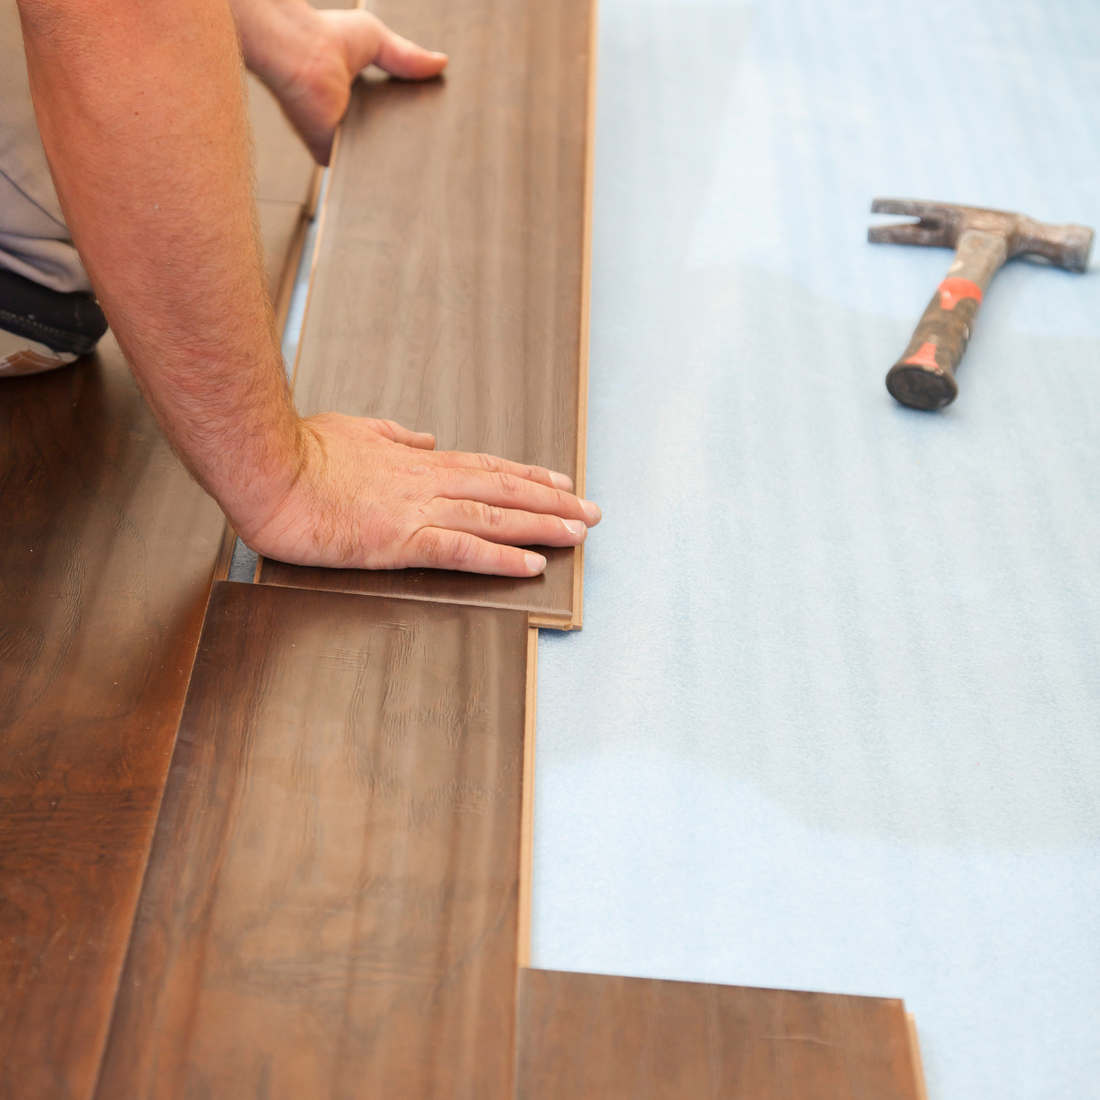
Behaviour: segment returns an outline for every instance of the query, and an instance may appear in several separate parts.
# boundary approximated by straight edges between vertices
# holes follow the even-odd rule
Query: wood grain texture
[[[492,1100],[511,1096],[527,627],[524,614],[220,582],[215,586],[197,657],[101,1079],[98,1098],[372,1098]]]
[[[255,155],[257,213],[264,250],[269,293],[276,310],[277,325],[281,332],[308,224],[312,214],[320,170],[282,112],[275,98],[256,77],[249,73],[248,86]]]
[[[262,202],[304,203],[311,187],[315,164],[310,154],[287,120],[272,93],[253,74],[248,74],[248,98],[255,148],[256,198]]]
[[[904,1005],[897,1000],[523,969],[520,973],[516,1100],[849,1100],[919,1100]]]
[[[107,1025],[224,523],[221,512],[180,466],[152,419],[112,338],[105,338],[97,355],[55,372],[0,381],[0,938],[0,1096],[7,1100],[57,1100],[89,1097]]]
[[[333,411],[390,418],[436,435],[440,447],[492,453],[568,472],[583,488],[583,394],[587,345],[585,321],[593,13],[591,0],[546,4],[532,0],[382,0],[374,10],[391,25],[424,44],[448,50],[452,61],[443,79],[423,84],[363,80],[356,86],[334,158],[294,386],[302,412]],[[524,581],[429,570],[386,572],[305,569],[267,561],[260,572],[263,583],[527,609],[540,625],[579,626],[578,551],[552,548],[544,576]]]
[[[231,546],[220,510],[191,479],[172,454],[137,389],[116,344],[108,335],[95,356],[53,373],[0,381],[0,950],[0,1098],[65,1100],[91,1096],[212,575]],[[315,168],[267,91],[252,82],[263,232],[271,283],[280,286],[296,260]]]
[[[282,285],[287,275],[293,278],[293,272],[288,271],[292,253],[300,254],[300,241],[304,236],[304,230],[308,223],[304,202],[293,203],[269,200],[257,200],[257,211],[264,250],[268,291],[274,306],[279,302]]]

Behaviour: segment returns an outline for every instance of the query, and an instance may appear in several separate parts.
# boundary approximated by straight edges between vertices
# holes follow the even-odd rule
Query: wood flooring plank
[[[284,115],[272,94],[253,74],[248,75],[249,102],[255,147],[257,208],[264,249],[269,294],[276,309],[278,326],[281,330],[308,223],[312,216],[320,170]]]
[[[520,971],[516,1100],[791,1100],[918,1100],[918,1069],[913,1062],[904,1007],[900,1000],[535,970]]]
[[[250,115],[255,145],[256,175],[256,198],[262,202],[279,202],[304,203],[311,187],[315,164],[304,144],[295,132],[272,94],[257,77],[250,73],[247,78]]]
[[[0,1100],[82,1100],[91,1096],[212,575],[228,564],[224,517],[174,457],[149,412],[112,337],[106,337],[97,355],[46,375],[0,380]],[[271,285],[284,287],[301,245],[314,173],[312,161],[265,89],[252,86],[261,192],[260,212]]]
[[[295,203],[270,200],[257,200],[257,208],[264,251],[268,289],[273,305],[279,301],[284,280],[288,274],[289,261],[295,248],[307,222],[304,202]]]
[[[215,586],[197,657],[97,1096],[99,1100],[240,1097],[503,1100],[512,1094],[518,887],[528,630],[522,613],[220,582]]]
[[[442,79],[424,84],[359,81],[334,155],[294,388],[302,412],[333,411],[390,418],[436,435],[439,447],[490,452],[568,472],[583,490],[583,418],[587,346],[586,310],[594,15],[591,0],[547,4],[532,0],[382,0],[373,7],[381,17],[413,39],[449,51],[451,63]],[[580,624],[579,550],[549,549],[546,574],[530,580],[491,578],[435,570],[371,571],[306,569],[265,560],[259,578],[269,584],[525,609],[539,625],[568,627]]]
[[[106,337],[97,355],[50,373],[0,381],[0,932],[0,1096],[7,1100],[88,1098],[102,1047],[154,822],[224,524],[221,512],[178,463],[147,409],[113,339]]]
[[[916,1083],[915,1096],[916,1100],[928,1100],[928,1096],[917,1028],[914,1015],[907,1012],[907,1023],[911,1054],[916,1076]]]

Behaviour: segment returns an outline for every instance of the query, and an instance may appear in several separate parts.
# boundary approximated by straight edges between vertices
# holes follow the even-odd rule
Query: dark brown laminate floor
[[[276,309],[278,327],[282,327],[308,224],[316,185],[317,166],[283,114],[274,97],[256,77],[250,74],[248,78],[249,100],[256,155],[256,196],[260,230],[263,243],[269,292]]]
[[[528,629],[523,613],[220,582],[215,586],[195,665],[101,1080],[98,1098],[328,1098],[496,1100],[511,1096],[522,774]]]
[[[226,527],[221,512],[176,461],[145,405],[113,339],[107,335],[96,356],[43,376],[0,380],[0,1100],[83,1100],[91,1095],[210,584]],[[312,178],[312,162],[265,90],[253,89],[261,195],[261,221],[273,287],[293,264]]]
[[[5,1100],[64,1100],[88,1097],[103,1041],[223,527],[223,514],[178,464],[146,408],[114,342],[107,336],[97,356],[48,374],[0,381],[0,1095]]]
[[[550,4],[529,0],[382,0],[373,7],[395,30],[452,56],[444,79],[427,83],[359,82],[334,160],[296,377],[296,394],[303,412],[332,411],[389,418],[436,435],[439,447],[488,452],[565,471],[582,483],[583,405],[586,382],[586,236],[592,6],[590,0]],[[392,572],[310,570],[265,560],[260,575],[264,583],[526,609],[540,625],[580,625],[579,553],[553,549],[545,576],[524,581],[427,570]]]
[[[273,95],[254,75],[248,74],[249,107],[255,144],[256,196],[262,202],[304,203],[310,189],[315,166],[312,158],[286,118]]]
[[[919,1100],[918,1081],[903,1004],[898,1000],[521,969],[519,985],[518,1100]]]

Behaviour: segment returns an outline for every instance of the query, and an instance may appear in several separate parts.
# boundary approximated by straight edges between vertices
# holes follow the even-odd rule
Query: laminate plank
[[[535,970],[520,970],[516,1100],[775,1100],[918,1100],[919,1066],[914,1064],[904,1006],[900,1000]]]
[[[315,164],[310,154],[286,118],[273,95],[251,72],[247,77],[249,106],[255,147],[256,197],[260,202],[277,202],[304,203],[312,185]]]
[[[253,74],[248,75],[249,102],[255,147],[257,212],[264,249],[268,287],[281,329],[309,220],[313,215],[320,170],[284,115],[273,95]]]
[[[512,1091],[518,887],[528,628],[523,613],[218,582],[211,596],[97,1095],[102,1100],[126,1097],[284,1098],[511,1098]]]
[[[115,343],[108,335],[96,355],[50,373],[0,381],[0,991],[0,1096],[7,1100],[88,1098],[102,1048],[214,565],[225,524],[221,513],[176,460],[143,401]]]
[[[271,200],[257,200],[257,208],[264,251],[268,289],[273,303],[278,303],[284,279],[290,274],[293,278],[293,273],[288,271],[289,262],[302,229],[308,220],[305,213],[305,204]]]
[[[91,1096],[212,575],[228,564],[224,517],[175,459],[145,405],[116,344],[108,335],[95,356],[50,374],[0,381],[0,898],[0,1098],[60,1100]],[[260,200],[260,216],[273,299],[285,313],[287,276],[297,267],[314,176],[312,161],[265,89],[252,87],[261,192],[294,197]]]
[[[547,4],[532,0],[380,0],[375,11],[408,36],[451,53],[444,78],[424,84],[372,80],[357,83],[334,157],[296,371],[295,392],[303,412],[333,411],[390,418],[436,435],[439,447],[488,452],[568,472],[583,492],[583,415],[587,362],[587,262],[594,15],[591,0]],[[540,626],[581,625],[581,551],[550,549],[545,575],[523,581],[433,570],[375,571],[306,569],[266,560],[259,573],[262,583],[528,610]]]

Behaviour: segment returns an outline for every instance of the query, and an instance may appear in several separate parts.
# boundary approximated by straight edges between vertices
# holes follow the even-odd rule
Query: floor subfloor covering
[[[1100,277],[1011,263],[990,287],[950,410],[933,417],[894,407],[883,381],[950,260],[948,252],[865,244],[871,199],[895,195],[995,206],[1054,222],[1100,223],[1100,11],[1087,1],[857,4],[778,0],[750,4],[607,0],[601,4],[587,490],[606,515],[586,549],[586,629],[574,637],[541,632],[533,964],[541,967],[902,997],[918,1020],[931,1100],[1100,1098],[1100,488]]]

